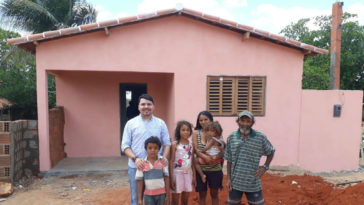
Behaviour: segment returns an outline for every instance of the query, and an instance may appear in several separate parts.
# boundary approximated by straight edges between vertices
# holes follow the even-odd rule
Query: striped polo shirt
[[[232,188],[244,192],[254,192],[262,190],[260,178],[255,177],[254,174],[259,168],[260,160],[262,156],[266,156],[272,154],[275,150],[275,149],[270,142],[263,133],[257,131],[252,129],[250,135],[245,139],[243,139],[240,133],[240,130],[238,130],[229,135],[224,155],[224,159],[232,163],[231,170],[231,176]]]
[[[164,178],[165,176],[169,176],[168,171],[168,166],[163,167],[162,160],[161,162],[162,157],[159,157],[157,161],[155,161],[154,165],[150,162],[148,161],[146,156],[146,158],[144,158],[145,162],[143,170],[137,170],[135,178],[137,180],[142,180],[144,179],[145,186],[145,190],[144,194],[147,195],[159,195],[164,194],[166,193],[165,186]]]

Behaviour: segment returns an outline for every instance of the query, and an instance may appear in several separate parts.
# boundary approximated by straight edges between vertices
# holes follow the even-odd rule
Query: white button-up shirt
[[[158,137],[161,141],[162,147],[159,153],[161,155],[163,151],[164,146],[171,145],[168,129],[164,121],[161,119],[154,116],[148,121],[143,120],[140,114],[127,122],[124,129],[121,148],[123,152],[126,148],[130,148],[137,157],[138,158],[145,158],[147,155],[144,144],[145,140],[152,136]],[[132,168],[136,167],[134,162],[129,158],[128,166]]]

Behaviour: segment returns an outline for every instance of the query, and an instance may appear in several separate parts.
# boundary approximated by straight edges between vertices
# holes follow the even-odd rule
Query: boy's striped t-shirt
[[[145,158],[144,170],[137,170],[135,178],[137,180],[144,180],[145,186],[145,190],[144,194],[147,195],[157,195],[164,194],[166,193],[164,179],[165,176],[169,176],[168,170],[168,166],[164,167],[161,160],[163,158],[159,157],[160,158],[156,161],[155,161],[154,165]]]

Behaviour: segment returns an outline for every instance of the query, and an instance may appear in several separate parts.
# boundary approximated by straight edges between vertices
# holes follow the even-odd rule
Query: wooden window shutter
[[[234,100],[235,94],[234,96],[235,90],[235,79],[231,77],[224,77],[222,81],[222,85],[221,96],[222,94],[221,114],[224,114],[229,115],[233,114],[234,108],[235,102],[234,104]]]
[[[265,80],[267,80],[263,77],[251,77],[250,80],[250,103],[249,109],[254,115],[261,116],[265,114]]]
[[[208,83],[207,88],[208,86],[207,101],[207,110],[211,112],[212,114],[223,115],[229,115],[233,114],[235,103],[235,95],[234,97],[235,89],[235,79],[232,77],[208,77]]]
[[[207,89],[208,87],[207,96],[207,110],[213,114],[220,114],[221,94],[220,96],[221,90],[221,83],[219,79],[219,77],[208,77],[208,82]]]
[[[261,116],[265,115],[265,95],[266,77],[235,77],[213,76],[209,76],[207,80],[207,110],[215,115],[223,115],[228,116],[235,115],[244,110],[250,110],[254,115]]]
[[[238,113],[244,110],[249,110],[249,101],[250,81],[249,77],[239,77],[241,78],[237,78],[237,112],[235,113]]]

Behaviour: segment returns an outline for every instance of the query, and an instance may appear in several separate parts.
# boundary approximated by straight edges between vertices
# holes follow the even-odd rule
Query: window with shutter
[[[207,81],[207,110],[215,115],[228,116],[236,115],[243,110],[247,110],[251,111],[254,115],[259,116],[263,116],[265,113],[265,91],[266,83],[265,85],[266,77],[238,77],[212,76],[208,76]]]
[[[220,89],[221,91],[220,85],[221,83],[219,79],[217,78],[210,78],[209,77],[207,89],[208,87],[207,96],[208,101],[207,110],[208,110],[212,113],[221,113],[220,106],[221,98]]]
[[[237,85],[238,89],[237,98],[237,113],[238,113],[244,110],[249,110],[249,98],[250,86],[250,81],[249,77],[242,77],[237,79]]]
[[[264,107],[265,98],[264,100],[265,95],[264,90],[265,92],[265,78],[257,77],[253,77],[249,80],[251,80],[251,102],[250,104],[251,106],[249,110],[255,115],[264,115]]]
[[[232,78],[224,78],[222,82],[222,87],[221,85],[222,91],[221,89],[222,101],[221,106],[222,114],[230,114],[233,112],[233,108],[234,96],[233,98],[234,86],[235,88],[233,81],[235,80]]]

